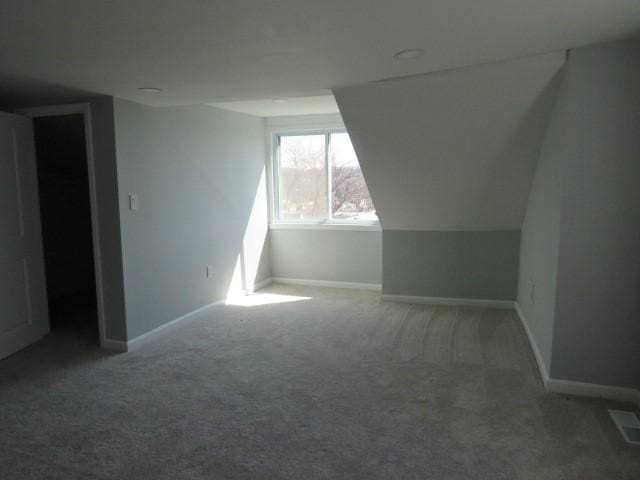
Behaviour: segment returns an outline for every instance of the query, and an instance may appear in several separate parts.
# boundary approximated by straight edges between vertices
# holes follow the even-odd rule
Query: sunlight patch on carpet
[[[311,299],[311,297],[266,293],[257,293],[252,295],[242,296],[238,296],[227,299],[226,305],[230,305],[250,307],[267,305],[302,301]]]

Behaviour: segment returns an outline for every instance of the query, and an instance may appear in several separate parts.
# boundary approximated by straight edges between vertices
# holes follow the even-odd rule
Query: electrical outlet
[[[213,266],[211,265],[207,265],[206,270],[206,278],[213,278]]]
[[[529,299],[532,304],[535,302],[535,284],[533,281],[529,280],[528,284],[529,288]]]

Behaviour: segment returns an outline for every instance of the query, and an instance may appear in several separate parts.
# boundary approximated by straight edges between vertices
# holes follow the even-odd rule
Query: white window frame
[[[279,138],[283,136],[310,135],[325,135],[325,166],[327,174],[327,200],[329,204],[329,215],[331,215],[331,179],[329,161],[329,142],[330,134],[337,133],[348,133],[343,125],[332,124],[274,126],[267,129],[270,146],[269,177],[270,229],[307,229],[377,231],[381,230],[379,221],[343,219],[335,219],[331,218],[316,220],[280,220],[279,210],[281,189],[280,185],[279,150]]]

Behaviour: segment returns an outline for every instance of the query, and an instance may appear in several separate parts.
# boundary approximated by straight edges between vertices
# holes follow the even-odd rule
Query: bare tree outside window
[[[375,209],[348,134],[341,132],[335,133],[300,135],[283,135],[279,137],[279,181],[280,195],[278,207],[280,221],[320,221],[333,219],[343,221],[377,221]],[[331,187],[329,193],[327,186],[329,180]],[[328,153],[326,149],[327,143],[329,147]]]
[[[281,196],[280,215],[282,219],[297,220],[326,218],[328,214],[327,197],[327,184],[325,158],[325,135],[297,135],[295,136],[281,136],[280,147],[280,168],[282,195]]]
[[[357,219],[376,220],[375,209],[350,139],[347,133],[331,133],[330,138],[330,156],[332,203],[332,217],[336,219]]]

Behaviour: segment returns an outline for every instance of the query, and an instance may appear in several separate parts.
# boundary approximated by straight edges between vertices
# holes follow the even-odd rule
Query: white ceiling
[[[316,96],[259,100],[254,100],[231,102],[210,103],[211,106],[262,117],[271,117],[295,115],[307,115],[339,113],[339,110],[333,95],[326,95],[322,96]]]
[[[0,90],[6,75],[33,83],[40,82],[90,92],[108,94],[152,105],[189,104],[326,95],[332,88],[563,49],[630,35],[640,30],[640,3],[636,0],[348,0],[109,0],[85,0],[47,1],[3,0],[0,4]],[[393,52],[410,48],[424,48],[425,56],[405,63],[394,59]],[[163,88],[160,94],[144,94],[136,90],[143,85]]]

